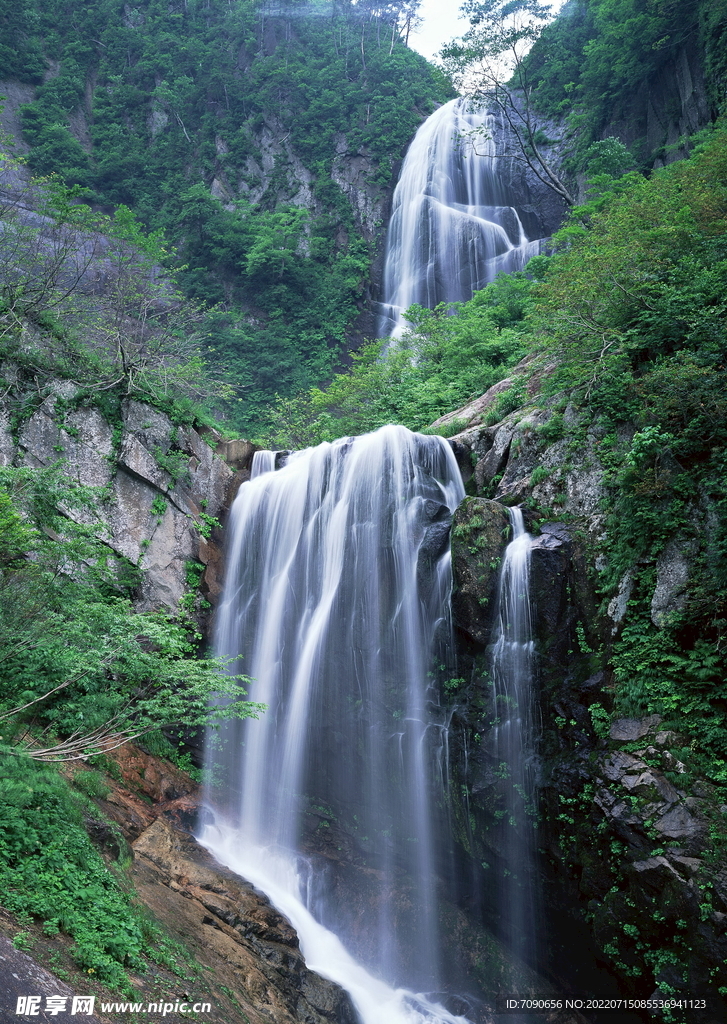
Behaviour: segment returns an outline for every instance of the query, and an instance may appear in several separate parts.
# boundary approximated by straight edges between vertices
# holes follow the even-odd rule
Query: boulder
[[[681,611],[685,606],[687,599],[686,590],[690,572],[690,566],[696,552],[696,542],[682,538],[673,539],[667,543],[657,560],[657,581],[651,603],[651,618],[654,625],[661,627],[671,614]]]
[[[636,719],[626,718],[617,720],[612,723],[610,729],[610,738],[617,741],[626,742],[635,741],[647,735],[650,731],[654,731],[661,721],[661,716],[653,715],[642,719]]]
[[[454,514],[452,534],[453,593],[452,600],[453,618],[455,626],[478,644],[484,646],[489,642],[494,618],[493,613],[501,559],[507,542],[509,519],[507,509],[496,502],[480,498],[466,498]]]

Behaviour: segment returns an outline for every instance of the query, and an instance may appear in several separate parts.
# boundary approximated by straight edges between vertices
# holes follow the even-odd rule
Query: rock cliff
[[[486,737],[492,721],[487,656],[499,563],[506,541],[506,505],[523,504],[533,537],[531,594],[538,659],[538,701],[543,730],[539,755],[541,882],[554,930],[565,921],[575,936],[586,920],[595,957],[618,978],[622,990],[643,997],[710,993],[705,1009],[692,1009],[689,1021],[715,1024],[725,1012],[720,994],[727,951],[727,893],[719,844],[726,814],[714,786],[688,773],[680,759],[689,741],[675,728],[666,728],[659,715],[611,720],[615,682],[609,657],[634,607],[631,576],[625,575],[616,593],[604,595],[600,574],[608,528],[605,500],[609,492],[608,454],[614,441],[584,411],[561,399],[559,405],[537,398],[541,377],[524,364],[519,371],[529,373],[530,403],[490,426],[487,414],[509,382],[500,383],[475,402],[442,420],[467,424],[451,441],[468,483],[469,496],[457,512],[452,533],[454,626],[458,637],[460,683],[454,715],[455,771],[466,804],[457,809],[461,842],[474,861],[499,865],[492,814],[498,772],[488,757]],[[664,545],[653,566],[651,593],[642,596],[657,628],[685,604],[688,583],[696,569],[699,545],[694,538],[676,536]],[[695,494],[693,514],[698,521],[706,514]],[[623,423],[624,440],[630,440],[635,428]],[[487,891],[487,876],[478,883]]]
[[[117,418],[110,423],[96,406],[76,403],[77,393],[73,387],[59,382],[24,419],[18,412],[17,396],[6,396],[0,405],[0,465],[38,467],[62,463],[65,472],[77,482],[96,491],[101,538],[117,554],[141,571],[136,603],[139,610],[179,610],[182,599],[202,619],[221,589],[220,524],[241,481],[247,478],[254,447],[245,441],[226,441],[214,430],[174,424],[168,415],[149,405],[131,398],[122,402]]]

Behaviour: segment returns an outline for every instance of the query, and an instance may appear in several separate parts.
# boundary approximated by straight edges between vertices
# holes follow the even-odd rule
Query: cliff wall
[[[613,488],[610,457],[615,441],[584,408],[538,397],[542,378],[525,364],[520,368],[529,378],[531,402],[490,426],[487,417],[507,381],[450,417],[468,427],[451,439],[471,493],[455,515],[452,537],[454,577],[453,612],[459,652],[460,687],[454,696],[455,777],[467,799],[458,809],[459,839],[473,861],[506,871],[497,850],[498,767],[489,755],[487,737],[497,716],[487,671],[499,563],[508,537],[506,506],[522,503],[533,539],[531,592],[537,652],[537,702],[542,731],[538,758],[540,878],[554,955],[550,967],[555,978],[562,969],[563,939],[576,937],[619,982],[622,991],[646,999],[708,994],[706,1010],[691,1010],[687,1020],[712,1024],[724,1014],[720,990],[727,951],[727,895],[721,851],[725,810],[717,785],[685,765],[695,744],[687,720],[654,714],[621,718],[612,711],[625,682],[614,674],[614,653],[619,639],[645,605],[656,637],[690,601],[704,546],[711,512],[704,494],[691,497],[692,534],[670,536],[649,568],[650,590],[645,594],[628,572],[613,593],[604,586],[603,575],[610,534],[608,500]],[[621,442],[632,440],[636,428],[623,422]],[[479,878],[483,893],[492,887],[492,871]]]
[[[109,422],[96,406],[76,404],[77,388],[60,380],[53,391],[26,397],[25,416],[18,412],[19,394],[6,395],[0,404],[0,465],[37,468],[62,463],[65,472],[79,484],[98,490],[99,536],[115,553],[142,572],[135,602],[139,611],[160,610],[179,611],[181,603],[204,623],[211,604],[221,593],[222,579],[220,526],[241,481],[248,477],[254,446],[244,441],[225,441],[215,430],[174,424],[166,413],[132,398],[121,402],[117,418]]]

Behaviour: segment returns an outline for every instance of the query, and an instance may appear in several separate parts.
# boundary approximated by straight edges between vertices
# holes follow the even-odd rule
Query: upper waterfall
[[[399,335],[405,326],[403,314],[414,303],[433,309],[440,302],[465,301],[500,273],[521,270],[530,258],[538,253],[545,232],[540,218],[534,215],[523,175],[509,175],[511,161],[504,152],[504,132],[495,116],[483,109],[475,110],[468,98],[458,98],[437,109],[420,127],[407,152],[394,196],[387,236],[379,330],[380,336]],[[467,133],[478,129],[482,132],[468,138]]]

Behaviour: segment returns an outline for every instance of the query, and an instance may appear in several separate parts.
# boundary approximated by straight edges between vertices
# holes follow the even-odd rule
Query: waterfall
[[[446,814],[446,717],[439,704],[436,670],[450,644],[449,605],[451,574],[448,540],[451,515],[465,493],[451,448],[443,439],[388,425],[374,433],[290,454],[284,467],[274,472],[274,453],[257,453],[252,480],[242,485],[232,510],[226,585],[218,617],[217,650],[252,679],[249,698],[269,706],[259,720],[228,724],[220,752],[211,751],[207,759],[222,776],[222,787],[208,793],[215,819],[199,837],[217,858],[261,888],[297,928],[308,967],[347,987],[363,1024],[467,1024],[447,1008],[439,934],[439,892],[451,870],[451,836]]]
[[[533,683],[533,661],[534,645],[531,626],[529,586],[531,537],[525,530],[522,509],[509,508],[512,538],[504,553],[499,584],[495,638],[491,655],[491,670],[496,721],[488,740],[488,750],[499,776],[498,790],[500,822],[497,844],[507,870],[498,889],[499,917],[508,947],[519,960],[533,964],[537,911],[537,898],[532,876],[535,853],[534,819],[535,815],[535,769],[536,763]]]
[[[523,176],[513,173],[512,160],[504,154],[504,130],[493,113],[470,109],[472,101],[459,97],[436,110],[419,129],[407,152],[394,195],[388,231],[379,330],[380,336],[399,335],[405,326],[403,314],[414,303],[433,309],[440,302],[465,301],[500,273],[521,270],[530,258],[540,251],[542,228],[539,217],[534,214]]]

